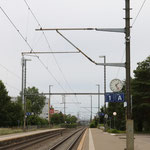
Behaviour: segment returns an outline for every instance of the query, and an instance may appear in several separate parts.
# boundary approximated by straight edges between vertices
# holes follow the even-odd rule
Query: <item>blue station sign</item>
[[[105,96],[105,102],[124,102],[125,100],[125,98],[124,93],[106,93]]]
[[[26,116],[30,116],[31,114],[31,112],[26,112]]]
[[[98,112],[99,117],[100,116],[104,116],[105,114],[102,112]]]

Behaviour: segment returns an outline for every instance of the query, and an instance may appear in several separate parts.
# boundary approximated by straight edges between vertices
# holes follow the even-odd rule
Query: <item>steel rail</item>
[[[32,141],[28,141],[27,143],[27,140],[24,144],[26,145],[20,146],[14,150],[19,150],[26,149],[26,148],[38,143],[42,142],[46,140],[57,136],[61,134],[59,133],[56,134],[42,137],[38,137],[35,141],[35,138],[33,142],[33,139]],[[31,143],[28,143],[29,142]]]
[[[84,131],[80,132],[82,133],[78,135],[68,148],[67,150],[72,150],[72,149],[75,145],[79,139],[83,134],[85,132],[86,128],[82,130]]]
[[[82,130],[82,131],[86,129],[81,128],[83,129],[80,129],[76,131],[75,132],[68,136],[64,139],[60,141],[48,149],[49,150],[54,150],[60,146],[61,145],[65,143],[63,142],[65,142],[71,138],[73,136]],[[70,146],[69,145],[69,147],[70,147]]]

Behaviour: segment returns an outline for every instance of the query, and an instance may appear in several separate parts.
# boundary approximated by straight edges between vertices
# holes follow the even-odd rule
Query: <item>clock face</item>
[[[117,92],[121,91],[122,87],[123,89],[123,84],[121,80],[117,79],[113,79],[110,83],[110,88],[113,92]]]

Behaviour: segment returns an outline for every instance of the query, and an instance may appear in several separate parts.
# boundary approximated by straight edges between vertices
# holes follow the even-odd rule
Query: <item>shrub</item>
[[[118,133],[120,132],[116,129],[108,129],[108,131],[106,132],[113,133]]]
[[[60,125],[62,126],[60,127],[65,128],[76,128],[77,126],[77,124],[76,123],[72,124],[64,124],[66,123]]]
[[[95,124],[93,122],[90,124],[90,128],[96,128]]]
[[[108,129],[107,132],[112,133],[125,133],[125,131],[121,131],[116,129]]]

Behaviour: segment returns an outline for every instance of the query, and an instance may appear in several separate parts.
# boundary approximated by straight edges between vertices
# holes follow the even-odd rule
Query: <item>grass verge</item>
[[[0,135],[4,135],[16,133],[20,133],[23,132],[23,129],[19,129],[5,128],[0,128]]]
[[[125,131],[121,131],[116,129],[108,129],[107,132],[110,133],[125,133]]]

